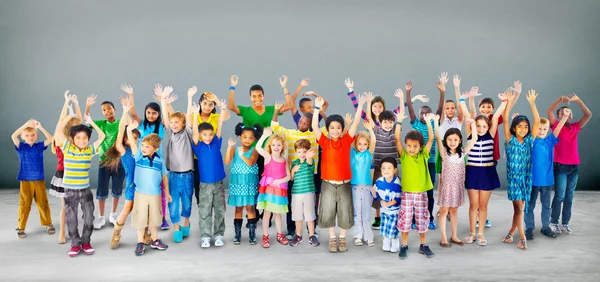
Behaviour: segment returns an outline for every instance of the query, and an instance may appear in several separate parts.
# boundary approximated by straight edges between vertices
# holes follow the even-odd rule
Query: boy
[[[288,80],[287,76],[283,76],[280,79],[280,83],[284,92],[286,100],[286,105],[291,106],[291,113],[294,121],[298,129],[301,129],[299,124],[302,117],[307,113],[314,113],[313,101],[307,96],[312,96],[316,98],[322,97],[313,91],[308,91],[302,94],[306,97],[301,98],[298,104],[298,108],[296,107],[295,102],[299,94],[303,88],[309,85],[311,79],[305,78],[303,79],[300,84],[291,97],[290,96],[286,86]],[[327,100],[324,99],[324,104],[319,116],[319,123],[323,118],[327,118],[325,112],[329,104]]]
[[[384,237],[382,247],[383,251],[388,251],[394,253],[399,252],[399,243],[398,239],[399,231],[397,227],[398,219],[398,213],[400,209],[401,197],[402,187],[401,189],[400,181],[396,175],[397,173],[397,158],[387,157],[381,161],[381,171],[382,177],[376,180],[371,190],[372,196],[380,200],[381,221],[380,236]]]
[[[324,228],[328,228],[329,234],[329,252],[343,252],[347,251],[346,231],[354,226],[352,192],[350,182],[352,173],[350,167],[350,153],[353,140],[354,141],[362,109],[366,101],[366,97],[363,93],[359,100],[359,105],[356,111],[354,120],[347,133],[343,134],[344,126],[344,119],[339,115],[333,115],[328,117],[326,121],[326,125],[328,136],[326,137],[318,126],[318,116],[325,101],[320,97],[316,99],[316,105],[312,120],[312,127],[318,143],[322,148],[322,164],[321,168],[322,182],[322,189],[321,200],[323,204],[319,206],[319,212],[318,225]],[[336,218],[340,228],[339,239],[339,243],[335,233]]]
[[[17,234],[19,238],[26,238],[25,228],[31,208],[31,203],[34,198],[39,212],[41,225],[45,226],[46,232],[51,235],[55,233],[55,229],[52,225],[51,215],[47,196],[44,176],[43,157],[43,153],[52,142],[54,137],[45,129],[41,125],[37,120],[29,120],[15,131],[11,137],[20,160],[20,167],[17,179],[20,183],[20,200],[19,205]],[[45,135],[46,140],[42,142],[36,142],[38,129]],[[18,140],[19,135],[23,141]]]
[[[300,139],[295,142],[294,147],[297,154],[297,159],[292,162],[291,177],[294,183],[291,190],[291,197],[292,219],[295,223],[296,228],[294,237],[288,244],[293,247],[299,244],[303,241],[302,236],[302,226],[303,220],[307,222],[308,228],[310,246],[316,247],[321,245],[314,233],[315,226],[313,221],[316,219],[315,202],[314,169],[316,166],[314,159],[315,151],[311,150],[311,142],[306,139]]]
[[[98,188],[96,192],[96,198],[98,202],[99,217],[94,222],[94,229],[101,229],[106,223],[104,214],[105,210],[105,203],[108,196],[108,188],[109,182],[112,178],[111,194],[112,198],[112,207],[108,222],[114,224],[118,217],[116,212],[118,205],[119,199],[122,194],[123,185],[125,178],[125,170],[120,162],[118,169],[115,171],[99,165],[98,172]],[[94,121],[97,125],[104,133],[106,137],[100,146],[98,153],[100,163],[106,158],[104,154],[114,143],[118,134],[120,120],[115,117],[115,108],[113,103],[109,101],[104,101],[101,105],[102,114],[107,118],[104,120],[98,120]],[[96,95],[91,95],[86,99],[85,114],[87,115],[92,105],[96,103]]]
[[[64,156],[64,170],[63,185],[65,189],[65,194],[64,198],[66,213],[66,220],[69,236],[71,240],[71,248],[68,254],[71,258],[78,255],[82,249],[88,255],[92,255],[95,251],[91,245],[91,237],[94,227],[94,201],[89,182],[89,173],[92,157],[98,153],[99,147],[105,139],[105,134],[95,123],[88,113],[85,117],[85,122],[89,124],[98,134],[98,139],[90,145],[91,129],[87,126],[82,124],[71,127],[68,141],[63,132],[65,125],[75,116],[72,112],[68,117],[64,119],[57,127],[56,134],[57,139],[56,142],[62,149]],[[78,212],[79,206],[81,206],[84,223],[81,236],[78,229]]]
[[[170,114],[162,110],[162,118],[168,126],[165,129],[165,134],[168,138],[165,156],[165,163],[169,178],[170,194],[173,200],[168,205],[169,213],[171,221],[174,227],[173,234],[173,241],[178,244],[186,237],[190,236],[190,223],[189,219],[191,215],[193,190],[193,175],[194,163],[192,147],[192,129],[191,116],[194,112],[190,110],[187,115],[181,112],[175,112]],[[172,87],[166,87],[161,94],[161,108],[166,109],[175,99],[169,97],[172,91]],[[183,224],[179,223],[183,217]]]
[[[430,214],[427,208],[428,202],[427,191],[433,189],[433,185],[429,174],[429,170],[427,160],[430,156],[429,151],[433,143],[433,138],[429,138],[426,144],[423,136],[418,130],[413,130],[407,133],[405,137],[406,148],[405,150],[400,139],[401,123],[405,116],[398,115],[395,134],[398,151],[402,168],[402,190],[403,190],[399,215],[397,226],[402,235],[402,244],[399,255],[400,259],[406,259],[408,256],[408,234],[411,229],[411,223],[414,215],[416,222],[416,229],[420,236],[421,244],[419,248],[419,253],[423,254],[430,258],[434,256],[434,254],[426,243],[426,233],[428,229]],[[427,126],[429,136],[433,136],[433,132],[431,123],[433,115],[428,113],[424,118]]]
[[[160,147],[161,139],[157,134],[153,133],[143,138],[140,149],[135,142],[130,142],[131,151],[135,158],[136,168],[135,166],[134,182],[136,186],[135,199],[132,214],[132,226],[137,229],[138,242],[134,253],[138,256],[144,255],[145,249],[145,244],[148,228],[150,231],[151,243],[150,248],[161,250],[165,250],[169,247],[158,238],[158,228],[161,224],[163,219],[161,204],[161,179],[162,181],[167,201],[171,204],[172,200],[169,190],[169,180],[164,160],[157,153]],[[134,123],[128,126],[128,136],[133,136],[133,129],[137,128],[138,124]]]
[[[192,147],[194,152],[198,158],[198,165],[200,177],[200,201],[198,206],[199,210],[200,223],[201,247],[206,248],[210,247],[211,238],[214,234],[214,246],[219,247],[224,245],[223,237],[225,230],[225,200],[223,183],[223,179],[226,177],[224,169],[223,158],[221,151],[222,140],[221,135],[223,122],[227,112],[226,103],[220,103],[221,112],[219,116],[219,121],[217,129],[215,134],[212,124],[206,122],[202,123],[198,126],[194,126],[193,133],[193,142]],[[196,105],[193,108],[193,112],[198,112],[200,106]],[[198,115],[194,115],[193,124],[197,124]],[[212,232],[213,228],[213,208],[214,210],[214,233]]]

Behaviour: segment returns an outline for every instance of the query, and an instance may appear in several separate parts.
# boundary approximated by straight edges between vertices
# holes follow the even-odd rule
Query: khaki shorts
[[[134,205],[132,211],[132,226],[137,229],[140,229],[151,226],[160,226],[162,223],[162,214],[161,195],[149,195],[136,192],[134,199]]]
[[[303,193],[301,194],[292,194],[292,200],[291,204],[292,212],[292,221],[313,221],[316,219],[315,202],[315,193]]]
[[[340,228],[348,230],[354,226],[354,214],[351,185],[350,183],[338,184],[333,184],[324,180],[322,182],[322,189],[320,199],[318,225],[322,228],[330,228],[336,226],[336,218],[337,220],[337,224]]]

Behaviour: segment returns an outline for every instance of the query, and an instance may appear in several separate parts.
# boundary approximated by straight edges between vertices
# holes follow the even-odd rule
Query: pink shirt
[[[562,128],[558,137],[559,141],[555,147],[554,152],[554,162],[566,165],[580,165],[580,160],[578,152],[578,133],[581,129],[581,128],[578,122],[572,122],[568,128],[566,124],[563,128]],[[551,128],[553,131],[559,123],[558,120]],[[549,134],[553,134],[550,131]]]

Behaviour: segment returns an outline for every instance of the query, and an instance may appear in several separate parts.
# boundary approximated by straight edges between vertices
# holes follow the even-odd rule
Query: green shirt
[[[265,106],[265,110],[261,116],[254,110],[252,106],[238,106],[240,113],[238,116],[241,116],[243,120],[244,126],[254,126],[254,124],[258,123],[264,128],[271,126],[271,121],[275,110],[274,106]],[[251,146],[255,146],[258,140],[256,140]],[[266,139],[263,147],[267,145]],[[282,112],[277,115],[282,115]]]
[[[417,193],[425,192],[432,189],[433,185],[431,181],[428,166],[429,153],[425,147],[415,156],[410,156],[405,149],[400,156],[400,159],[402,171],[402,192]]]
[[[118,133],[120,121],[119,119],[115,119],[112,123],[107,120],[95,120],[94,122],[103,132],[106,136],[99,148],[99,152],[100,161],[104,160],[104,153],[113,145],[116,140]]]
[[[305,161],[301,163],[300,159],[297,159],[292,162],[292,168],[298,165],[300,166],[299,170],[294,174],[293,184],[291,194],[315,193],[314,176],[314,159],[312,165],[310,165]]]

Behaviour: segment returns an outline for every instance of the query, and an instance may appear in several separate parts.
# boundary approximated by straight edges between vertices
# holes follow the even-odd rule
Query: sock
[[[335,234],[334,236],[330,236],[330,239],[335,239],[336,238]]]
[[[340,239],[345,238],[345,236],[339,236]]]

